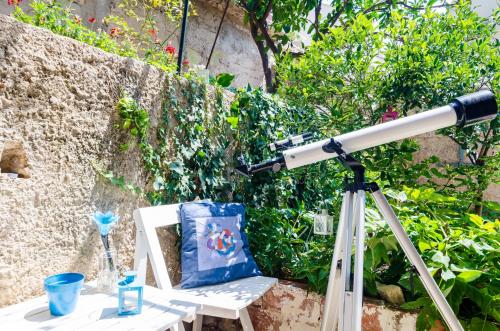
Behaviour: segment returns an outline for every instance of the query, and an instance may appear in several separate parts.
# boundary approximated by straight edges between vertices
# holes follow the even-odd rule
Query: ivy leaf
[[[432,257],[432,261],[439,263],[447,267],[449,266],[450,259],[449,257],[444,255],[441,251],[437,251]]]
[[[482,272],[478,270],[469,270],[467,271],[461,272],[457,277],[463,281],[468,283],[475,280],[481,276]]]
[[[400,304],[400,308],[405,309],[411,310],[421,308],[431,303],[429,298],[425,297],[421,297],[414,301],[408,302],[401,305]]]
[[[229,87],[233,80],[234,80],[235,76],[231,74],[227,73],[221,73],[216,76],[216,84],[222,87]]]
[[[123,129],[128,129],[130,127],[131,123],[132,123],[130,119],[126,119],[123,124]]]
[[[127,143],[123,143],[125,144],[121,144],[119,147],[120,151],[123,152],[128,150],[129,146]]]
[[[479,227],[481,227],[483,224],[483,218],[481,216],[473,214],[468,214],[468,216],[469,220],[475,224]]]
[[[441,278],[445,281],[449,281],[447,280],[453,279],[455,278],[455,274],[450,270],[448,269],[446,269],[441,272]]]
[[[169,169],[175,172],[180,175],[183,175],[183,166],[178,162],[171,162],[168,167],[169,167]]]
[[[478,331],[496,331],[497,329],[495,325],[488,321],[487,320],[474,317],[471,321],[469,329],[471,330]]]
[[[239,120],[239,118],[237,117],[227,117],[227,119],[226,119],[228,123],[230,123],[232,129],[233,129],[237,128]]]
[[[424,251],[429,250],[432,248],[431,246],[428,242],[421,240],[419,240],[418,243],[419,250],[422,252],[426,252]]]

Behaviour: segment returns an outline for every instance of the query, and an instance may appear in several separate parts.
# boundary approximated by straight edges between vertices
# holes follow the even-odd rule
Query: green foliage
[[[227,73],[221,73],[216,76],[214,82],[216,84],[219,86],[226,88],[230,86],[235,77],[234,75]]]
[[[137,140],[145,167],[151,177],[152,188],[146,195],[153,205],[193,200],[197,197],[217,200],[226,198],[231,186],[226,176],[227,170],[227,151],[229,147],[231,129],[227,119],[229,110],[223,105],[223,93],[221,89],[215,89],[214,95],[208,95],[207,85],[197,81],[180,79],[169,75],[163,101],[160,122],[156,128],[156,140],[149,136],[149,115],[136,101],[125,95],[119,100],[117,108],[120,119],[118,127],[130,134],[132,138]],[[132,144],[128,143],[121,146],[124,151]],[[176,86],[182,86],[182,92],[176,91]]]
[[[383,24],[377,24],[366,14],[360,14],[347,25],[332,28],[321,39],[310,46],[302,57],[297,58],[289,54],[280,59],[277,70],[282,82],[279,93],[298,106],[314,105],[323,116],[324,130],[330,135],[354,130],[364,126],[376,124],[390,105],[403,115],[424,110],[448,103],[453,97],[472,92],[482,87],[498,90],[500,57],[498,41],[495,37],[497,15],[489,19],[482,18],[470,9],[470,3],[465,1],[443,12],[425,11],[420,15],[404,11],[393,11]],[[420,177],[425,177],[430,185],[447,194],[462,191],[461,198],[467,206],[473,207],[476,213],[482,214],[483,192],[490,183],[499,180],[499,159],[493,152],[498,143],[499,120],[495,120],[466,128],[452,128],[440,131],[463,147],[467,163],[456,166],[446,165],[442,169],[435,167],[440,164],[439,159],[434,157],[419,165],[413,165],[410,150],[416,151],[418,146],[413,143],[392,144],[369,151],[367,162],[368,168],[380,172],[380,179],[388,181],[393,186],[412,183]]]
[[[147,149],[148,141],[148,132],[150,124],[149,115],[147,111],[140,107],[136,100],[128,96],[124,93],[123,97],[119,101],[116,107],[122,123],[117,124],[125,131],[129,132],[132,137],[137,137],[138,139],[141,150]],[[125,143],[119,147],[123,151],[127,151],[129,144]]]
[[[500,298],[498,254],[500,250],[500,221],[490,220],[474,214],[468,214],[466,207],[461,205],[456,197],[439,194],[432,188],[406,189],[402,192],[390,191],[385,192],[391,197],[391,203],[414,244],[418,249],[428,268],[455,311],[462,319],[469,320],[476,316],[481,318],[489,328],[493,325],[487,319],[500,322]],[[410,266],[403,258],[401,250],[397,245],[386,223],[374,209],[370,209],[368,214],[367,233],[369,238],[367,242],[367,253],[372,252],[365,259],[365,285],[378,281],[385,283],[399,283],[407,292],[405,297],[417,299],[402,306],[409,309],[422,308],[419,317],[419,329],[429,329],[434,320],[439,319],[439,314],[432,305],[420,281],[416,279],[413,292],[410,285]],[[470,321],[468,330],[476,330],[472,325],[477,322]]]
[[[312,290],[326,292],[334,237],[317,236],[312,233],[312,213],[325,206],[337,220],[344,170],[334,162],[323,162],[295,170],[244,178],[228,173],[228,152],[242,153],[253,163],[272,156],[266,145],[293,132],[315,131],[320,122],[316,114],[305,108],[289,107],[277,98],[259,91],[240,90],[229,111],[223,104],[221,91],[217,89],[215,97],[209,97],[205,85],[194,81],[170,81],[164,97],[162,118],[156,130],[157,140],[147,137],[147,126],[149,122],[137,102],[125,97],[119,102],[120,128],[132,134],[133,129],[153,184],[147,195],[153,204],[191,200],[197,197],[226,201],[230,199],[243,202],[248,206],[247,211],[249,241],[257,262],[265,274],[307,282]],[[429,187],[418,189],[404,188],[404,191],[387,191],[395,210],[443,291],[453,303],[453,309],[473,328],[480,317],[486,327],[490,327],[493,320],[498,320],[498,259],[500,222],[490,220],[499,212],[498,205],[488,203],[488,216],[483,217],[469,213],[468,206],[457,199],[460,194],[444,195]],[[405,288],[408,308],[421,308],[418,323],[420,329],[429,328],[428,322],[440,317],[417,279],[413,290],[410,285],[410,267],[389,228],[371,204],[367,208],[368,215],[364,278],[365,292],[373,296],[377,296],[375,283],[399,284]],[[377,151],[370,160],[370,178],[380,178],[381,169],[388,168],[406,178],[417,178],[423,169],[408,166],[407,170],[400,164],[412,161],[408,156],[416,150],[414,142],[406,141]],[[385,154],[389,161],[376,161]],[[182,92],[175,90],[178,85]]]
[[[129,43],[121,43],[103,31],[95,31],[81,24],[81,18],[73,14],[70,8],[57,1],[46,2],[44,1],[34,1],[30,4],[31,10],[29,14],[24,12],[20,7],[16,7],[12,15],[20,21],[50,30],[55,33],[61,35],[77,40],[102,49],[108,52],[120,55],[134,58],[138,57],[136,49]]]
[[[307,280],[312,290],[325,293],[327,284],[329,272],[329,265],[333,251],[333,237],[319,236],[313,234],[313,223],[312,214],[302,209],[247,208],[247,230],[251,249],[254,253],[254,257],[264,273],[285,279],[296,279]]]
[[[117,55],[134,58],[138,58],[167,72],[174,72],[176,68],[176,57],[163,49],[168,40],[161,41],[157,40],[156,31],[152,26],[152,20],[151,16],[141,27],[141,31],[137,31],[129,26],[123,17],[113,16],[106,18],[106,22],[112,26],[108,32],[94,28],[94,23],[89,27],[82,24],[82,19],[73,13],[71,7],[65,5],[58,1],[47,1],[37,0],[30,3],[30,12],[25,12],[17,6],[12,15],[19,21],[47,29],[57,34],[66,36]]]

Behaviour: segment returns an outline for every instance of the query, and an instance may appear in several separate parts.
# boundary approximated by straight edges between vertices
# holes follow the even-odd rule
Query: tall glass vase
[[[107,250],[99,254],[99,269],[97,279],[97,287],[98,291],[105,293],[111,293],[115,290],[119,275],[117,267],[118,263],[116,250],[112,249]]]

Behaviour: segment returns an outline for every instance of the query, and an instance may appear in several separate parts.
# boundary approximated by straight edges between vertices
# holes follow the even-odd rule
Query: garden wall
[[[243,25],[243,12],[239,7],[231,5],[221,30],[218,40],[209,68],[212,73],[230,72],[236,76],[233,85],[242,88],[248,84],[259,86],[263,81],[263,76],[259,54],[248,28]],[[206,64],[222,14],[225,1],[219,0],[201,0],[193,2],[197,15],[189,18],[187,40],[186,38],[187,57],[192,64]],[[71,2],[76,14],[81,15],[83,24],[90,25],[87,21],[87,17],[95,17],[97,21],[96,26],[103,26],[99,23],[106,16],[110,14],[117,14],[117,1],[109,0],[77,0]],[[159,38],[167,38],[170,34],[171,43],[177,47],[179,31],[172,22],[165,22],[162,18],[158,17]],[[15,7],[7,5],[7,1],[0,1],[0,14],[8,15]],[[29,8],[30,0],[21,2],[22,9]]]
[[[54,35],[48,31],[22,24],[9,17],[0,15],[0,154],[2,171],[15,171],[25,178],[9,179],[5,173],[0,174],[0,307],[43,294],[42,281],[46,275],[66,271],[82,271],[90,280],[96,276],[97,255],[102,245],[90,216],[95,210],[112,211],[121,215],[121,220],[111,234],[122,264],[131,268],[135,230],[131,216],[134,209],[148,204],[142,198],[122,191],[111,185],[97,173],[96,167],[112,171],[143,187],[147,183],[142,163],[136,147],[124,154],[117,149],[123,140],[115,128],[115,105],[123,88],[140,101],[145,108],[150,110],[153,126],[160,111],[165,74],[152,67],[137,61],[112,55],[67,38]],[[170,251],[169,260],[175,262],[168,267],[174,276],[178,274],[177,251],[174,247],[176,236],[163,232],[164,242]]]

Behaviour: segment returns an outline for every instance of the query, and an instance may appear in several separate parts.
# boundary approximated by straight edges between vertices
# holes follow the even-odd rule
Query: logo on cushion
[[[215,223],[207,223],[208,232],[207,237],[208,237],[207,244],[207,248],[210,250],[215,250],[219,255],[224,256],[229,255],[235,251],[236,245],[236,241],[234,237],[234,233],[228,229],[222,229],[222,225]]]

